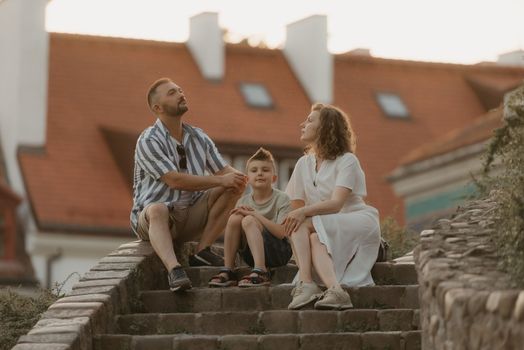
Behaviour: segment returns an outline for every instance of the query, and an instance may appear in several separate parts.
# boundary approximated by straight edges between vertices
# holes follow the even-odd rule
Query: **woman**
[[[302,131],[301,140],[309,145],[306,154],[298,160],[286,190],[290,197],[293,210],[289,213],[284,222],[287,234],[290,238],[299,269],[292,294],[293,299],[287,308],[298,309],[319,298],[315,305],[316,309],[346,309],[352,307],[349,295],[341,286],[362,286],[374,284],[370,271],[376,260],[380,239],[378,211],[374,208],[365,204],[362,198],[366,195],[365,176],[355,155],[355,135],[346,114],[337,107],[315,104],[306,120],[301,125]],[[317,285],[313,269],[327,289],[323,294]]]

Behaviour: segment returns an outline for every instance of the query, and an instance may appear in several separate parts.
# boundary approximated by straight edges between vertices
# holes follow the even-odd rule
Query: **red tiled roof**
[[[400,160],[400,165],[408,165],[440,155],[459,149],[463,147],[479,143],[487,140],[493,135],[493,131],[503,125],[502,120],[502,107],[492,110],[475,120],[470,124],[465,127],[453,130],[431,142],[425,144],[413,150]]]
[[[335,62],[335,103],[350,113],[357,135],[357,152],[367,176],[368,200],[380,210],[382,216],[394,214],[399,221],[403,221],[403,203],[394,193],[386,177],[391,171],[397,167],[401,158],[418,146],[439,137],[449,131],[469,124],[486,111],[478,97],[467,82],[467,77],[480,77],[495,75],[500,78],[523,79],[524,70],[498,67],[485,67],[391,60],[370,57],[346,56],[338,56]],[[386,117],[375,101],[375,92],[394,92],[402,98],[411,115],[410,120],[397,120]]]
[[[89,228],[95,231],[118,232],[128,230],[128,219],[132,199],[128,184],[120,169],[127,161],[114,158],[112,150],[119,148],[107,140],[107,130],[124,135],[135,135],[154,122],[145,102],[145,94],[151,82],[162,76],[172,77],[185,91],[191,109],[185,117],[186,122],[203,128],[218,144],[267,145],[299,149],[299,124],[309,112],[310,102],[283,55],[282,51],[227,44],[225,78],[219,82],[207,81],[201,75],[185,44],[61,34],[52,33],[50,40],[47,140],[43,152],[20,152],[19,157],[33,210],[40,227]],[[402,202],[395,197],[384,177],[399,164],[400,158],[414,148],[449,131],[466,125],[485,112],[482,103],[467,81],[468,77],[494,76],[501,79],[524,79],[524,69],[411,62],[350,55],[340,55],[335,57],[334,103],[350,113],[359,139],[357,150],[367,176],[369,200],[383,215],[391,213],[397,206],[397,218],[402,219]],[[264,84],[275,101],[275,109],[252,109],[245,104],[238,88],[240,82],[258,82]],[[377,91],[393,92],[401,96],[412,116],[410,120],[392,120],[383,115],[375,100]]]

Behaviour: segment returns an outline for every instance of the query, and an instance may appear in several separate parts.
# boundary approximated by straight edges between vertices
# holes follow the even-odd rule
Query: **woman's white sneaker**
[[[290,294],[293,298],[291,302],[288,306],[288,309],[293,310],[299,309],[308,304],[316,300],[320,295],[322,293],[320,289],[315,283],[311,282],[306,283],[300,280]]]
[[[353,308],[353,306],[349,294],[340,286],[333,286],[325,291],[322,295],[320,299],[314,305],[315,309],[331,310],[329,309],[343,310]]]

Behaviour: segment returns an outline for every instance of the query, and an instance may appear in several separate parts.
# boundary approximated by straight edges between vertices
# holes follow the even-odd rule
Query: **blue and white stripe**
[[[227,164],[223,159],[212,140],[200,129],[183,123],[184,134],[182,143],[186,151],[187,163],[187,170],[181,171],[178,166],[180,158],[176,150],[177,140],[171,136],[168,130],[158,118],[154,125],[144,130],[138,139],[135,151],[134,183],[133,188],[134,202],[130,217],[132,229],[136,232],[139,212],[149,204],[154,203],[164,203],[170,208],[192,205],[203,193],[202,191],[189,192],[173,189],[159,179],[170,171],[182,172],[202,176],[207,172],[214,174],[224,168]]]

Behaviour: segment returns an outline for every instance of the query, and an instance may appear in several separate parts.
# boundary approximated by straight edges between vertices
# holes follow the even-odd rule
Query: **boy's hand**
[[[244,216],[252,215],[255,211],[252,207],[246,206],[240,206],[236,208],[235,207],[232,211],[231,209],[230,215],[237,214]]]
[[[304,221],[306,217],[303,208],[299,208],[289,212],[287,216],[283,222],[283,224],[285,228],[286,235],[289,236],[293,233],[297,231],[300,226]]]

